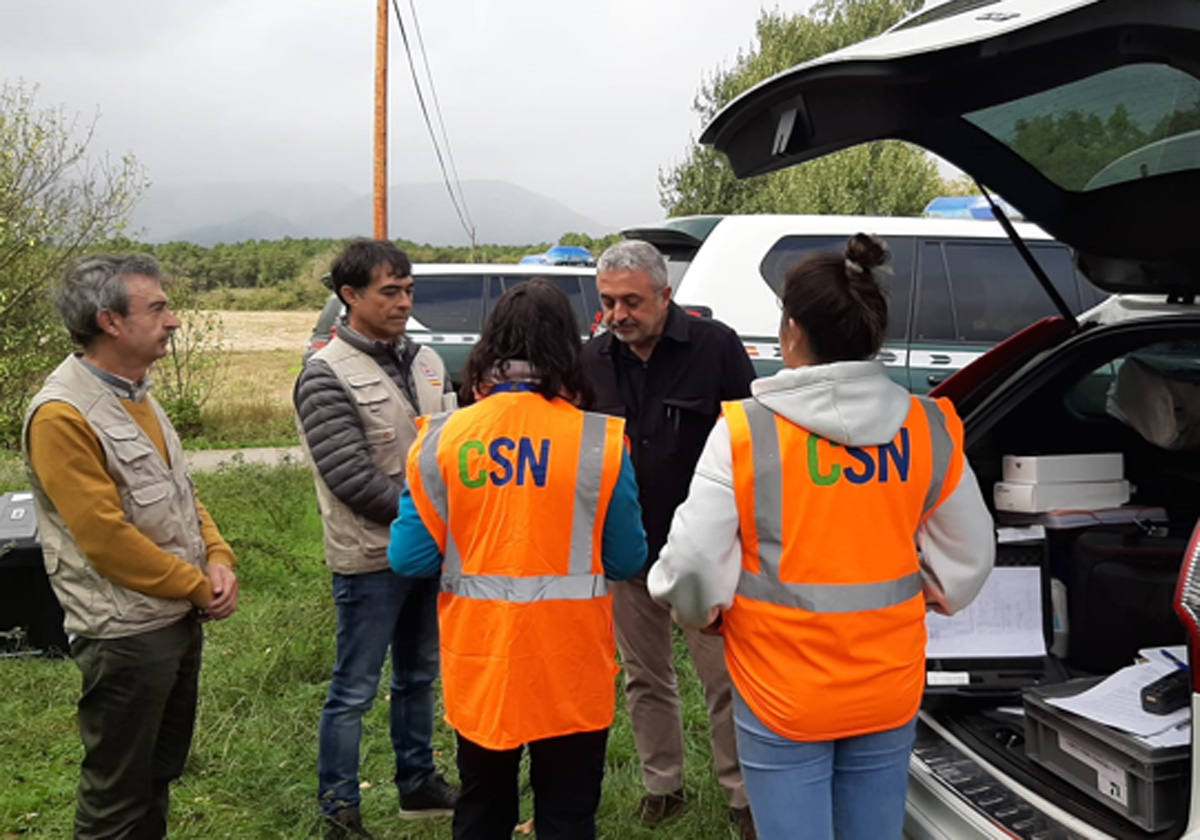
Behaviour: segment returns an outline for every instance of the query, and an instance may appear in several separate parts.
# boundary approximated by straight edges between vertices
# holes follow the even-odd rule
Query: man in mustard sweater
[[[233,554],[193,491],[179,438],[158,403],[149,394],[148,368],[167,352],[170,335],[179,326],[162,288],[162,270],[151,257],[95,255],[78,261],[56,291],[56,305],[81,353],[72,354],[50,375],[26,412],[22,446],[34,495],[47,574],[64,611],[71,656],[83,674],[78,719],[85,752],[77,794],[75,838],[160,838],[166,835],[169,783],[183,772],[195,720],[204,621],[225,619],[236,609],[238,590]]]

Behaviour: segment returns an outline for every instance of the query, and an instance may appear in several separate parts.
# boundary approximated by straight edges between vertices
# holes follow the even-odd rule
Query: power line
[[[399,8],[397,0],[391,0],[395,12],[419,105],[432,143],[449,197],[461,224],[468,235],[473,252],[475,241],[475,234],[473,226],[469,224],[451,185],[445,161],[434,130],[419,82],[406,29]]]
[[[442,141],[450,167],[451,172],[458,195],[471,230],[474,231],[474,224],[464,195],[447,133],[440,108],[440,104],[437,94],[425,47],[414,0],[409,0],[409,4],[416,38],[421,55],[425,71],[435,115],[441,132]]]

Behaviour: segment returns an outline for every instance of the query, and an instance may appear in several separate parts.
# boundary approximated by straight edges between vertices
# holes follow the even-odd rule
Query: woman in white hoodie
[[[993,524],[962,449],[962,425],[949,401],[915,397],[889,379],[876,356],[887,330],[887,300],[872,271],[888,258],[883,242],[858,233],[841,253],[809,255],[788,273],[782,300],[780,343],[786,369],[753,383],[751,399],[729,403],[707,441],[685,502],[676,512],[666,546],[648,576],[649,589],[686,626],[712,626],[724,635],[727,662],[734,684],[738,749],[755,822],[761,839],[901,837],[908,763],[924,681],[925,610],[953,613],[971,601],[990,572],[994,554]]]

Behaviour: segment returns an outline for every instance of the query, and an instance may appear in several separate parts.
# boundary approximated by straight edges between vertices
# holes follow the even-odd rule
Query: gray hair
[[[604,251],[597,262],[597,274],[613,271],[626,270],[646,272],[651,279],[652,290],[659,291],[668,286],[668,275],[666,262],[662,254],[651,244],[643,240],[627,239],[613,244]]]
[[[54,303],[73,341],[84,349],[88,348],[101,333],[97,320],[98,313],[105,308],[123,316],[129,313],[129,297],[124,281],[125,277],[137,275],[155,279],[161,284],[164,276],[162,268],[152,256],[141,254],[112,255],[108,254],[91,254],[83,257],[70,268],[53,293]]]

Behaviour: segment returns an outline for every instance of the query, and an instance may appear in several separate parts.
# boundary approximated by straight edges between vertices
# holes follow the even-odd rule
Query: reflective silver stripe
[[[583,600],[605,596],[608,591],[605,576],[591,574],[593,533],[599,505],[605,450],[607,417],[585,412],[576,475],[576,490],[569,545],[568,574],[527,577],[462,573],[462,556],[448,527],[441,585],[441,590],[462,598],[528,603],[545,600]],[[443,511],[445,503],[445,490],[434,454],[432,469],[441,488]],[[420,460],[423,479],[427,476],[425,464],[426,450],[422,449]],[[440,436],[441,426],[428,432],[430,436]],[[436,453],[437,441],[431,441],[432,451]]]
[[[450,575],[448,569],[442,575],[441,589],[462,598],[527,603],[548,600],[584,600],[601,597],[607,594],[607,583],[603,575],[586,575],[519,577],[496,575]]]
[[[932,470],[930,484],[923,506],[923,514],[932,510],[940,497],[953,452],[953,441],[947,429],[945,416],[939,407],[933,400],[925,398],[917,398],[925,412],[929,429],[932,458]]]
[[[880,609],[900,604],[922,592],[921,575],[916,572],[894,580],[860,584],[819,584],[785,583],[763,574],[753,575],[743,568],[737,589],[738,594],[750,599],[796,608],[817,613],[840,613]]]
[[[452,531],[448,523],[443,566],[442,589],[446,590],[445,580],[452,578],[456,579],[462,576],[462,559],[453,536]]]
[[[589,575],[591,570],[593,535],[599,504],[604,463],[607,416],[590,413],[584,413],[576,476],[576,493],[571,528],[569,570],[569,575]]]
[[[752,447],[754,512],[761,572],[777,579],[782,550],[782,485],[779,444],[774,412],[751,399],[742,401],[748,423]]]
[[[428,427],[418,457],[418,468],[426,496],[444,523],[447,521],[447,491],[437,459],[437,449],[444,426],[451,414],[447,412],[431,416],[428,421]]]
[[[778,580],[782,548],[782,473],[778,434],[774,412],[752,400],[744,400],[742,404],[746,413],[751,441],[753,466],[754,514],[759,549],[760,571],[756,574],[741,569],[737,590],[738,594],[749,599],[821,613],[840,613],[880,609],[903,603],[921,593],[922,583],[918,571],[894,580],[857,584],[828,584],[786,583]]]

